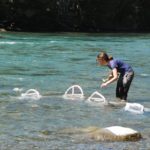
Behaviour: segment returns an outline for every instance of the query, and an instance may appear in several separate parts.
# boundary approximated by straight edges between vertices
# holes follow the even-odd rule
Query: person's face
[[[97,58],[97,60],[98,64],[104,66],[102,65],[107,65],[107,63],[104,59],[100,58]]]

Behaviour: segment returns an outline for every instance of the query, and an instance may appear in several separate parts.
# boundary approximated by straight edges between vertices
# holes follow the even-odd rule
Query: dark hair
[[[107,62],[113,59],[113,57],[112,56],[108,56],[106,52],[100,52],[97,56],[98,59],[102,59],[106,61]]]

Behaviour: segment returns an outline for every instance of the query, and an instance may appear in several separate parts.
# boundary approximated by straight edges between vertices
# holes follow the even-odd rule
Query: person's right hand
[[[106,83],[102,83],[101,86],[101,88],[106,87],[108,85],[107,82]]]

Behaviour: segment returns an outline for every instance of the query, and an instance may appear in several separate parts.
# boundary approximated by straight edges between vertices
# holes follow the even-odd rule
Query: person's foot
[[[121,99],[121,102],[127,102],[127,100]]]
[[[118,97],[116,99],[117,102],[127,102],[127,100],[122,99]]]
[[[116,96],[116,101],[119,102],[122,100],[121,98],[117,97]]]

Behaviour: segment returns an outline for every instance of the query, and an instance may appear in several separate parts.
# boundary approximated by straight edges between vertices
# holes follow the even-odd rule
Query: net
[[[21,98],[24,99],[33,99],[37,100],[41,98],[41,96],[39,92],[37,90],[33,89],[30,89],[28,90],[24,93],[21,94]]]
[[[128,111],[136,114],[143,114],[144,112],[144,106],[140,104],[136,103],[126,103],[126,105],[124,109],[126,110],[124,111]]]
[[[95,102],[99,103],[106,104],[107,102],[104,96],[98,92],[96,91],[94,92],[93,92],[89,98],[87,100],[90,102]]]
[[[84,98],[84,94],[82,88],[78,85],[74,85],[68,88],[63,96],[63,98],[68,99],[83,99]]]

